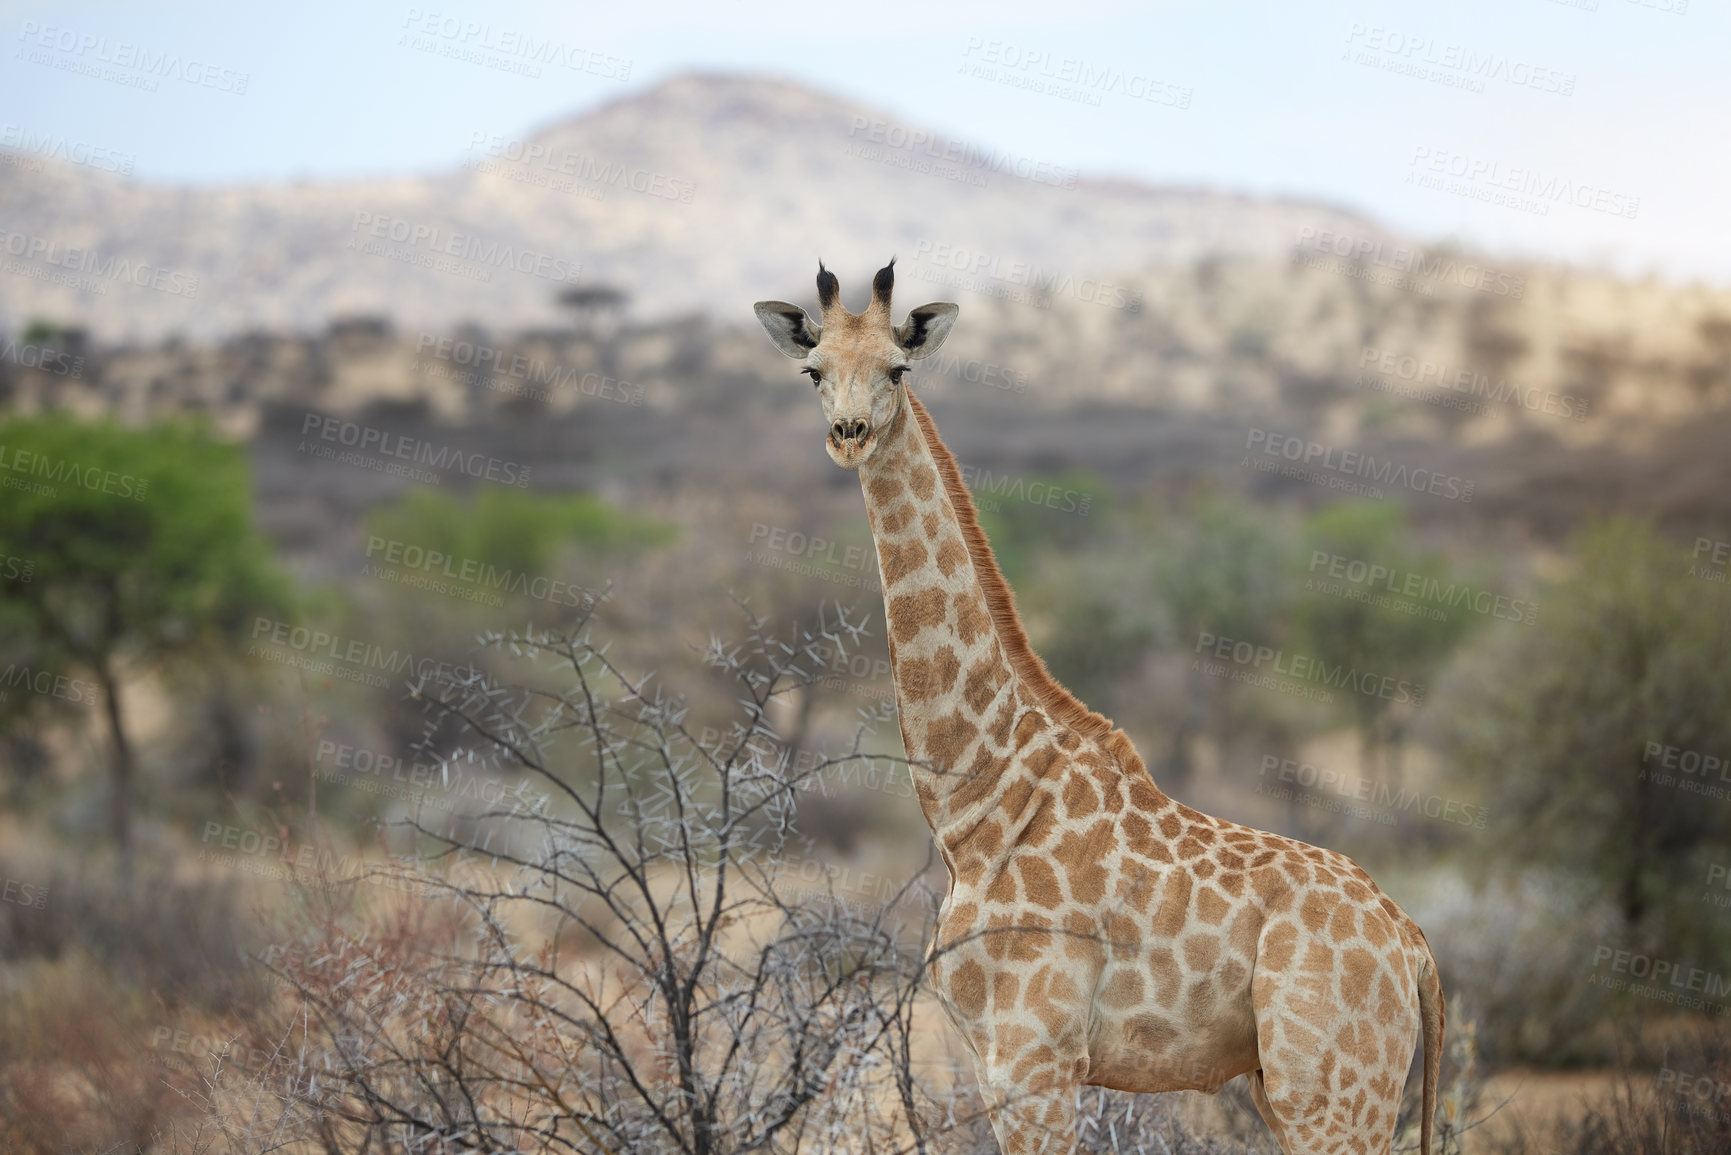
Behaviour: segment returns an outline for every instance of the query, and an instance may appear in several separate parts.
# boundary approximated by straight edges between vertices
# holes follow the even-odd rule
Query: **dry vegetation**
[[[896,755],[873,566],[769,547],[768,532],[869,547],[854,485],[822,460],[806,393],[756,335],[686,324],[498,336],[500,349],[643,386],[643,407],[566,393],[544,403],[415,364],[413,339],[356,323],[327,335],[96,351],[78,382],[0,365],[0,400],[142,416],[202,408],[252,444],[262,522],[305,580],[295,621],[474,665],[471,678],[373,692],[241,657],[244,641],[186,666],[133,666],[128,691],[141,765],[137,868],[120,878],[101,851],[91,773],[104,756],[71,714],[22,717],[7,733],[7,876],[40,889],[45,905],[0,901],[0,1116],[17,1151],[513,1150],[991,1152],[982,1102],[921,977],[937,869]],[[1583,976],[1594,949],[1626,932],[1686,943],[1685,961],[1710,962],[1725,929],[1687,887],[1726,853],[1724,812],[1677,793],[1646,798],[1644,837],[1616,838],[1633,803],[1631,757],[1599,750],[1687,730],[1698,749],[1718,749],[1718,589],[1666,551],[1731,527],[1720,454],[1706,452],[1731,403],[1731,305],[1719,294],[1533,269],[1519,301],[1448,289],[1426,297],[1322,270],[1239,259],[1141,274],[1144,313],[981,300],[919,386],[967,461],[1027,480],[1086,465],[1089,518],[999,500],[990,527],[1042,652],[1069,686],[1132,729],[1167,788],[1204,808],[1341,847],[1389,876],[1436,945],[1451,1003],[1446,1149],[1508,1155],[1727,1150],[1725,1027],[1609,998]],[[356,575],[377,516],[402,498],[377,472],[325,467],[293,449],[309,408],[532,463],[538,486],[607,489],[634,516],[677,523],[681,536],[633,557],[564,542],[526,569],[619,588],[604,647],[553,605],[514,601],[498,609]],[[1360,720],[1187,672],[1200,629],[1304,649],[1357,604],[1302,592],[1317,545],[1541,602],[1538,630],[1467,616],[1424,664],[1406,652],[1396,672],[1431,684],[1429,703]],[[1439,512],[1414,502],[1385,534],[1327,546],[1326,491],[1260,489],[1238,463],[1249,420],[1299,435],[1434,454],[1486,481],[1481,500]],[[1085,1151],[1267,1152],[1266,1133],[1236,1084],[1215,1100],[1088,1093]],[[1490,834],[1420,821],[1384,826],[1255,796],[1257,765],[1271,753],[1485,805],[1503,824]],[[1632,613],[1566,662],[1547,631],[1587,556],[1571,536],[1603,508],[1653,512],[1661,535],[1611,540],[1600,553],[1646,558],[1650,614]],[[1579,421],[1502,402],[1476,415],[1368,386],[1382,352],[1588,402]],[[1592,866],[1513,863],[1563,799],[1640,859],[1630,871],[1648,907],[1630,927]],[[397,756],[507,788],[478,807],[430,784],[405,801],[313,779],[324,744]],[[310,872],[199,840],[212,818],[320,851]],[[819,627],[788,633],[750,616],[737,645],[708,642],[723,589]],[[1603,722],[1608,700],[1645,704],[1581,746],[1549,750],[1561,704]],[[1576,621],[1608,621],[1610,580],[1577,584]]]
[[[934,897],[915,871],[889,896],[799,885],[800,812],[841,765],[865,755],[870,715],[842,754],[798,760],[771,720],[782,698],[811,691],[835,652],[861,643],[861,628],[833,609],[818,628],[778,630],[747,613],[739,642],[712,641],[703,658],[737,690],[738,716],[719,740],[691,729],[686,705],[617,666],[594,636],[593,608],[571,628],[488,638],[524,680],[513,684],[479,672],[415,687],[427,741],[460,727],[460,761],[509,764],[537,786],[466,822],[407,819],[387,835],[399,852],[360,874],[335,878],[320,858],[283,888],[184,878],[52,879],[50,912],[5,909],[10,977],[28,996],[5,1002],[0,1099],[13,1149],[251,1153],[268,1151],[993,1152],[983,1105],[922,982]],[[1236,1082],[1218,1101],[1085,1092],[1080,1151],[1217,1155],[1274,1150]],[[1570,1150],[1709,1150],[1663,1145],[1683,1127],[1708,1135],[1694,1087],[1723,1066],[1720,1050],[1679,1061],[1693,1081],[1626,1095],[1580,1121]],[[1470,1021],[1456,1018],[1445,1068],[1441,1152],[1475,1151],[1473,1128],[1497,1107],[1486,1099]],[[1401,1120],[1402,1150],[1416,1141],[1416,1094]]]

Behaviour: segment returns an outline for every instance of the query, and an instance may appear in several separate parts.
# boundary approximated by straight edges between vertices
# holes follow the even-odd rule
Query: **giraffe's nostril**
[[[831,433],[831,438],[838,443],[863,440],[869,433],[870,425],[867,420],[838,420],[832,424]]]

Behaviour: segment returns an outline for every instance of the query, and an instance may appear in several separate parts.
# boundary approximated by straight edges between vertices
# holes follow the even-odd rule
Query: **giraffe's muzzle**
[[[826,447],[832,459],[845,469],[858,469],[869,454],[874,444],[874,432],[870,420],[865,418],[848,418],[834,421],[830,428]]]
[[[847,419],[834,421],[830,431],[830,438],[840,449],[848,442],[863,442],[870,434],[870,422],[865,419]]]

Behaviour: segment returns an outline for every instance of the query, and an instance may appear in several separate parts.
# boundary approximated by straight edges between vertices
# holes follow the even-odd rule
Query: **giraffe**
[[[1423,1041],[1421,1152],[1429,1154],[1446,1009],[1435,962],[1421,929],[1347,856],[1207,815],[1171,799],[1157,787],[1127,734],[1064,690],[1031,647],[957,464],[906,378],[914,363],[939,349],[959,313],[954,303],[923,304],[892,325],[893,260],[874,276],[870,306],[856,315],[840,304],[838,279],[819,262],[819,320],[786,301],[758,301],[754,310],[773,342],[813,380],[829,427],[824,449],[837,465],[858,472],[879,561],[899,724],[920,805],[950,876],[926,967],[939,1003],[970,1056],[1001,1148],[1009,1155],[1073,1149],[1077,1089],[1086,1084],[1138,1093],[1192,1088],[1210,1093],[1245,1074],[1258,1112],[1288,1155],[1389,1152],[1415,1043]]]

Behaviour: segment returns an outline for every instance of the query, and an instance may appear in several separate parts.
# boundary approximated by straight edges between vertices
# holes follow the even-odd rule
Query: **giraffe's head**
[[[839,466],[858,470],[878,445],[878,432],[888,429],[900,407],[903,379],[912,362],[938,351],[959,311],[954,303],[933,303],[914,308],[899,327],[891,324],[894,259],[873,278],[871,305],[857,315],[840,305],[838,279],[820,264],[817,279],[821,320],[814,323],[799,306],[779,301],[757,302],[754,311],[779,350],[803,362],[801,371],[810,376],[822,403],[827,429],[826,451]]]

